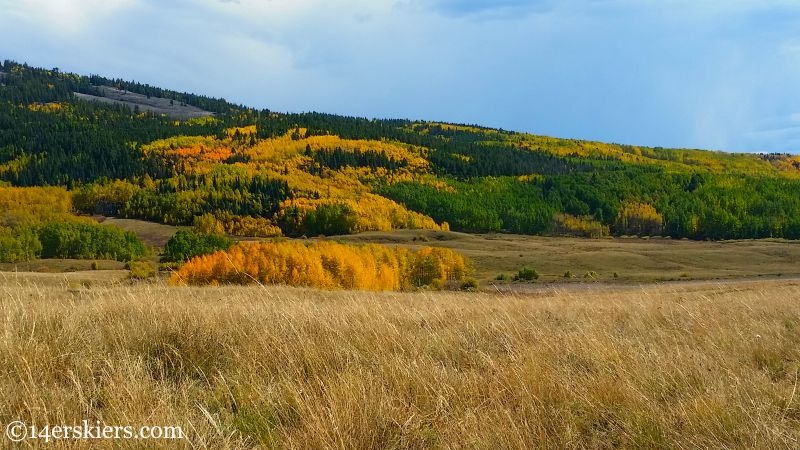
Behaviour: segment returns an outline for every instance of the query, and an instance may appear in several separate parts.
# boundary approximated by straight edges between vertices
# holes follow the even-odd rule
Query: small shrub
[[[92,261],[90,266],[91,270],[99,270],[99,265],[97,261]]]
[[[574,278],[574,275],[571,270],[567,270],[564,274],[563,277],[566,278],[570,278],[568,279]]]
[[[129,278],[136,279],[146,279],[154,277],[156,274],[156,268],[155,264],[149,261],[133,261],[128,264],[130,273],[129,274]]]
[[[179,270],[182,265],[182,263],[178,262],[163,262],[158,264],[158,270],[161,272]]]
[[[422,285],[421,287],[422,289],[437,290],[441,290],[445,289],[446,282],[440,279],[432,279],[429,284]]]
[[[518,273],[515,277],[515,280],[532,281],[538,279],[539,275],[536,269],[525,267],[521,268]]]
[[[584,278],[587,279],[594,279],[598,278],[598,274],[594,271],[588,271],[584,274]]]
[[[619,274],[617,272],[613,272],[613,275],[612,275],[614,279],[618,279],[619,278]]]
[[[468,291],[478,291],[479,289],[479,285],[478,281],[474,278],[466,278],[461,285],[461,290]]]
[[[495,278],[495,280],[500,281],[507,281],[511,279],[512,278],[508,275],[504,273],[500,273],[502,274],[498,274]]]

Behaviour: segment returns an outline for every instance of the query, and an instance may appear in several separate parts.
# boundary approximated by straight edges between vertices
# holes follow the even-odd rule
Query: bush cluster
[[[172,236],[165,246],[164,253],[162,260],[166,262],[185,262],[197,256],[213,253],[219,250],[227,250],[232,245],[233,241],[224,235],[200,233],[191,231],[180,230]]]

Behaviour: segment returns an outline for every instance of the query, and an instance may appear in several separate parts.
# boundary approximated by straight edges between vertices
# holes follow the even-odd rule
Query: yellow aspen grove
[[[579,217],[563,213],[556,213],[553,217],[551,225],[551,232],[556,235],[576,236],[594,238],[601,238],[610,234],[609,227],[601,223],[590,216],[583,216]]]
[[[632,235],[659,235],[662,231],[664,220],[662,215],[651,204],[638,202],[627,202],[621,209],[618,215],[616,225],[616,230],[618,233]]]
[[[0,187],[0,225],[12,228],[19,228],[36,225],[47,221],[75,219],[72,213],[72,202],[70,194],[66,189],[58,187]]]

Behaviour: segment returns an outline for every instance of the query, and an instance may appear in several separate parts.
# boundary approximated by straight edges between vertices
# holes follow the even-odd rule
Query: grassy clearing
[[[181,120],[186,120],[194,118],[213,116],[213,113],[201,109],[190,105],[186,105],[163,98],[155,97],[149,97],[144,95],[122,90],[107,86],[99,87],[101,96],[90,95],[74,92],[75,97],[82,100],[129,106],[134,111],[138,108],[139,110],[150,112],[157,114],[165,114],[170,117]]]
[[[782,281],[628,288],[615,292],[548,289],[535,294],[397,293],[328,292],[277,287],[168,288],[160,284],[99,285],[76,292],[54,281],[59,275],[38,274],[36,279],[0,277],[0,361],[0,423],[21,420],[38,424],[77,423],[84,419],[122,425],[165,424],[182,426],[189,435],[185,448],[641,448],[794,448],[800,445],[800,393],[796,393],[800,348],[800,282]],[[69,442],[69,448],[97,448],[98,442]],[[177,448],[174,442],[150,442],[154,448]],[[115,442],[110,445],[142,448],[142,442]]]
[[[36,259],[30,261],[14,263],[0,263],[0,271],[13,273],[18,272],[60,273],[66,273],[95,270],[105,271],[110,270],[114,271],[124,269],[125,263],[113,260],[65,259]],[[95,264],[93,270],[93,262]]]
[[[596,272],[596,281],[631,282],[646,282],[671,280],[748,278],[762,276],[800,276],[800,242],[781,240],[754,240],[709,242],[684,240],[625,238],[591,239],[496,234],[492,235],[477,235],[449,232],[399,230],[392,232],[377,232],[334,237],[342,241],[386,243],[415,247],[423,245],[440,246],[457,250],[473,261],[477,277],[484,283],[493,279],[501,273],[512,275],[525,266],[535,268],[540,275],[539,281],[568,281],[563,275],[570,270],[575,277],[572,281],[584,281],[585,273]]]
[[[163,248],[169,239],[179,230],[186,229],[190,227],[179,227],[132,219],[121,219],[108,217],[103,219],[102,223],[107,224],[114,225],[126,231],[130,231],[137,235],[145,244],[152,247]]]

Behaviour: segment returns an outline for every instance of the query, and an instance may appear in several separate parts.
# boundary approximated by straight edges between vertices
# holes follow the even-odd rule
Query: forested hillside
[[[662,235],[676,238],[711,239],[780,237],[800,239],[800,157],[788,155],[733,154],[695,150],[651,148],[554,138],[469,126],[401,120],[373,120],[316,113],[288,114],[242,107],[220,100],[96,76],[80,76],[5,61],[0,69],[0,181],[13,186],[58,186],[68,189],[74,209],[80,213],[135,218],[176,225],[194,225],[202,231],[240,236],[317,236],[403,228],[448,229],[471,232],[504,232],[598,237],[606,235]],[[120,101],[126,92],[209,113],[186,121],[167,112],[159,113]],[[114,89],[117,101],[91,101]]]

